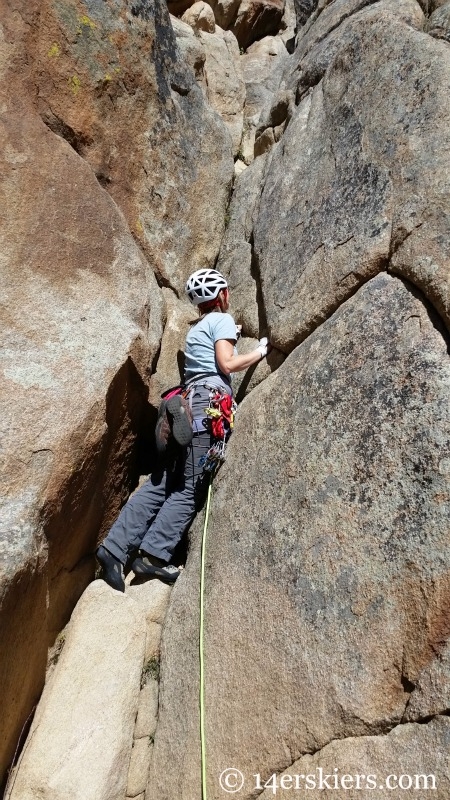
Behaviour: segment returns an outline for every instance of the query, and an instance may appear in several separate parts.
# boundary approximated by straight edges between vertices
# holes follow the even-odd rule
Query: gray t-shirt
[[[208,373],[218,374],[229,386],[231,377],[220,372],[215,356],[215,343],[219,340],[226,339],[236,342],[236,325],[232,316],[228,313],[210,312],[202,319],[192,325],[186,337],[184,381],[187,382],[196,376]]]

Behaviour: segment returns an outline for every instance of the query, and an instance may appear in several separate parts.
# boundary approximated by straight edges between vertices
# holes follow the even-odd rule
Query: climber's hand
[[[261,358],[264,358],[271,351],[272,347],[267,337],[262,337],[259,341],[259,343],[256,349],[261,353]]]

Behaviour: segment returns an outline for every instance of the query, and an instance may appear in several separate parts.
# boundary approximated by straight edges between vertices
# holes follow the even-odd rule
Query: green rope
[[[199,643],[200,669],[200,729],[201,751],[201,770],[202,800],[207,800],[206,781],[206,758],[205,735],[205,717],[204,694],[204,649],[203,645],[204,633],[204,598],[205,568],[206,538],[211,496],[212,482],[210,477],[208,490],[206,510],[203,531],[201,549],[201,569],[200,592],[200,620]]]

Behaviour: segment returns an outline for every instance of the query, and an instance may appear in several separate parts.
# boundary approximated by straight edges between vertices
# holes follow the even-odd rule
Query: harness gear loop
[[[201,548],[200,601],[199,647],[200,673],[200,734],[201,756],[201,778],[202,800],[207,800],[206,769],[206,750],[205,727],[205,681],[204,658],[204,600],[205,578],[206,542],[206,537],[210,506],[212,487],[212,475],[210,475],[209,482],[205,518],[202,537]]]

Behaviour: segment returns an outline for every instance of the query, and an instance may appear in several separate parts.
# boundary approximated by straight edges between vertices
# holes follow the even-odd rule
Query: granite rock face
[[[321,770],[383,775],[403,771],[436,775],[438,800],[448,797],[450,560],[448,526],[450,495],[449,328],[450,324],[449,125],[450,54],[446,40],[446,4],[440,0],[296,0],[296,50],[290,56],[284,43],[292,24],[292,2],[214,0],[208,5],[181,0],[169,5],[186,20],[170,19],[162,1],[17,1],[2,12],[0,71],[2,143],[2,322],[8,338],[0,356],[3,370],[1,432],[5,503],[0,617],[2,686],[1,765],[6,767],[43,680],[46,649],[92,574],[92,552],[135,478],[136,441],[150,404],[157,406],[161,390],[179,381],[186,324],[195,315],[180,295],[188,272],[213,264],[229,278],[232,311],[243,328],[242,353],[268,332],[275,347],[268,359],[234,381],[241,405],[226,462],[215,482],[208,534],[205,597],[206,720],[208,798],[223,800],[217,776],[232,764],[243,771],[246,785],[235,796],[248,800],[264,789],[248,782],[255,774],[291,776]],[[85,798],[144,796],[146,800],[192,800],[199,797],[198,650],[199,518],[192,531],[188,562],[173,590],[161,584],[127,585],[125,603],[135,600],[147,623],[144,657],[152,683],[135,681],[124,715],[127,743],[117,771],[108,766],[101,782],[65,780],[61,798],[71,785]],[[29,796],[58,784],[59,756],[54,756],[47,776],[22,777]],[[225,213],[233,172],[233,155],[237,157],[232,201]],[[347,796],[367,800],[373,795],[353,787]],[[138,722],[130,734],[130,708]],[[163,674],[158,695],[159,654]]]
[[[249,164],[253,161],[256,130],[264,110],[272,104],[273,97],[279,88],[288,59],[288,54],[284,42],[280,36],[267,36],[251,45],[241,57],[241,62],[246,89],[246,95],[244,111],[244,129],[241,150],[245,163]]]
[[[166,4],[161,0],[149,0],[128,4],[125,0],[83,3],[72,0],[36,2],[17,3],[18,14],[6,14],[5,37],[16,39],[17,55],[10,61],[15,73],[20,69],[21,48],[27,55],[27,65],[19,73],[17,92],[36,97],[37,111],[50,129],[66,139],[89,164],[100,182],[121,208],[134,235],[162,280],[181,290],[188,261],[195,268],[213,265],[223,231],[223,215],[233,171],[229,141],[224,126],[204,102],[196,82],[179,58]]]
[[[101,580],[90,585],[77,606],[67,630],[65,642],[57,665],[46,687],[33,722],[29,740],[14,783],[10,800],[33,800],[37,797],[57,800],[123,800],[127,786],[127,773],[139,695],[139,684],[143,665],[146,633],[145,621],[134,601],[113,590]]]
[[[290,355],[283,365],[242,403],[226,464],[217,478],[208,533],[206,576],[206,724],[209,794],[214,799],[222,796],[216,777],[229,765],[236,765],[245,775],[278,773],[306,753],[323,749],[331,740],[365,736],[381,737],[402,721],[413,687],[442,650],[448,631],[450,556],[447,519],[450,494],[450,470],[443,446],[450,434],[448,337],[414,288],[395,277],[379,275],[368,282]],[[159,800],[196,797],[199,790],[197,621],[199,524],[186,570],[176,585],[164,637],[163,694],[148,796]],[[441,748],[445,730],[434,724]],[[242,480],[242,463],[253,465]],[[238,796],[249,799],[253,794],[248,788]],[[181,705],[185,711],[182,718],[175,711]]]
[[[218,113],[225,124],[231,136],[233,153],[236,157],[240,146],[243,128],[243,111],[245,99],[245,88],[240,61],[239,47],[235,35],[230,31],[224,31],[216,25],[215,34],[200,32],[200,40],[204,48],[205,56],[206,99],[212,108]]]
[[[301,798],[310,797],[314,800],[332,800],[339,792],[351,800],[368,800],[376,790],[376,796],[382,800],[395,797],[431,794],[439,800],[445,800],[450,790],[450,785],[446,755],[450,733],[449,717],[441,716],[424,725],[400,725],[386,736],[362,737],[341,742],[335,741],[313,756],[306,756],[298,761],[287,771],[277,777],[279,787],[285,787],[278,790],[282,797],[298,785],[304,790],[296,792]],[[267,800],[274,795],[270,787],[259,795],[263,800]]]
[[[7,766],[21,728],[43,684],[47,647],[64,623],[93,572],[92,552],[101,527],[107,526],[123,500],[135,469],[135,444],[144,409],[148,371],[158,347],[162,331],[162,303],[154,275],[136,245],[118,207],[98,183],[90,168],[65,141],[48,130],[39,118],[14,108],[10,97],[2,123],[3,156],[1,185],[5,200],[2,218],[2,275],[1,424],[1,600],[0,625],[3,644],[0,672],[5,694],[1,723],[1,770]]]
[[[217,267],[226,277],[229,285],[231,305],[237,322],[243,325],[243,333],[256,339],[266,334],[266,323],[259,288],[259,278],[255,271],[251,241],[253,233],[253,226],[259,203],[261,190],[269,156],[255,160],[236,180],[233,195],[228,212],[229,219],[219,256]]]
[[[2,214],[0,224],[2,294],[0,312],[2,326],[1,369],[1,541],[0,631],[3,643],[0,676],[4,692],[0,729],[0,783],[14,752],[19,733],[43,685],[47,648],[63,625],[94,571],[92,554],[97,542],[116,514],[136,477],[136,440],[144,424],[149,378],[158,353],[165,319],[161,294],[156,278],[180,291],[191,269],[215,263],[224,226],[224,212],[233,173],[232,143],[223,122],[206,103],[193,75],[179,57],[166,6],[159,0],[130,4],[121,0],[98,3],[73,0],[18,2],[2,4],[0,73],[1,179]]]
[[[259,265],[265,309],[273,343],[287,353],[323,320],[360,285],[387,265],[419,286],[449,325],[448,248],[447,184],[449,127],[443,112],[450,82],[450,54],[445,45],[395,19],[393,15],[373,9],[365,16],[348,23],[348,36],[320,83],[300,103],[287,128],[281,145],[275,148],[262,193],[254,231],[254,249]],[[426,88],[433,84],[433,94]]]

